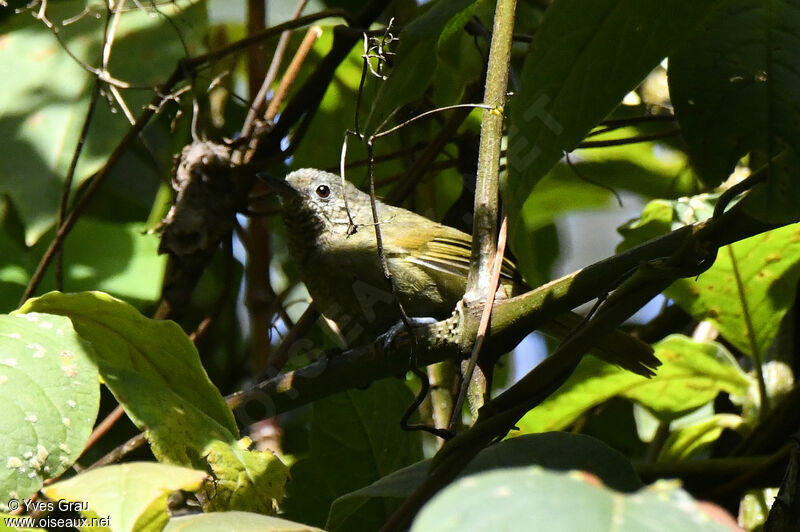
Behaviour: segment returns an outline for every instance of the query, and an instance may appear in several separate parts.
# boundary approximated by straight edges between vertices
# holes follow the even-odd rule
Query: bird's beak
[[[268,186],[282,197],[286,198],[299,197],[300,193],[283,179],[277,178],[265,172],[256,174],[258,178],[268,185]]]

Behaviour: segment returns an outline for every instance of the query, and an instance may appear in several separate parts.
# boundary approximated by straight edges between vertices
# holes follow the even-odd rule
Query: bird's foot
[[[378,337],[382,351],[387,354],[390,351],[398,337],[403,333],[408,331],[406,322],[400,320],[385,333]],[[412,328],[435,324],[439,321],[432,317],[408,317],[408,325]]]

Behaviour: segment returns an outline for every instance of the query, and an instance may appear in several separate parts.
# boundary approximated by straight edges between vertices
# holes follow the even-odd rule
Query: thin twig
[[[115,40],[116,31],[118,27],[125,1],[126,0],[119,0],[114,7],[107,28],[107,36],[104,40],[102,58],[102,71],[108,71],[108,65],[112,48]]]
[[[272,98],[265,114],[266,121],[272,121],[277,114],[281,104],[288,92],[289,87],[293,84],[306,57],[316,41],[322,34],[322,29],[318,26],[313,26],[307,30],[305,36],[282,78],[281,81]]]
[[[498,236],[497,249],[491,269],[491,277],[477,333],[468,365],[463,374],[462,386],[453,409],[448,427],[450,432],[454,433],[461,414],[461,410],[471,382],[488,327],[495,299],[494,295],[498,289],[507,235],[507,216],[503,216]]]
[[[570,153],[563,153],[568,166],[581,180],[593,185],[607,190],[613,194],[620,208],[623,208],[623,202],[619,193],[612,187],[598,182],[591,179],[586,176],[578,169],[576,164],[572,160]]]
[[[445,146],[453,137],[472,109],[469,105],[454,111],[446,120],[435,137],[415,160],[401,182],[389,192],[385,199],[386,203],[398,205],[405,200],[432,164],[442,152]],[[477,87],[470,87],[465,91],[464,99],[471,99],[476,96]]]
[[[88,72],[99,78],[110,85],[114,85],[121,88],[134,88],[135,85],[117,79],[111,76],[109,72],[103,68],[96,68],[89,65],[82,60],[73,53],[61,35],[59,30],[47,16],[46,12],[48,3],[47,0],[42,0],[40,6],[39,12],[32,16],[41,21],[52,33],[59,43],[61,47],[75,63]]]
[[[87,111],[65,179],[59,203],[59,209],[56,227],[60,227],[63,223],[66,215],[74,177],[78,162],[87,138],[101,90],[101,81],[99,77],[95,76],[92,90]],[[111,13],[106,8],[106,18],[103,31],[103,51],[101,59],[104,71],[106,70],[111,47],[121,11],[118,7]],[[60,250],[56,257],[56,289],[63,292],[63,254]],[[47,2],[43,0],[39,14],[39,19],[46,20],[45,10]]]
[[[99,424],[95,426],[84,447],[82,454],[85,454],[87,450],[93,446],[99,439],[107,433],[110,429],[125,413],[124,409],[121,405],[117,405]]]
[[[492,106],[487,104],[479,103],[465,103],[441,107],[427,111],[415,116],[410,119],[387,130],[378,132],[371,137],[375,140],[388,135],[419,120],[431,115],[448,110],[462,108],[479,108],[487,110],[491,110]]]
[[[285,365],[289,361],[290,350],[296,345],[296,341],[304,336],[316,322],[320,315],[316,307],[312,302],[293,326],[289,330],[282,340],[280,345],[270,355],[265,368],[258,377],[258,381],[263,381],[276,375]]]
[[[409,146],[382,155],[378,155],[374,157],[373,163],[380,163],[393,161],[413,154],[428,143],[421,141]],[[350,169],[365,166],[369,163],[368,159],[360,159],[362,160],[353,161],[346,163],[346,168]],[[335,172],[340,171],[340,165],[337,164],[336,166],[332,166],[322,169],[327,172]],[[379,188],[383,182],[380,178],[375,182]]]
[[[261,86],[256,96],[253,100],[249,107],[247,115],[241,130],[241,136],[246,138],[251,135],[257,117],[261,114],[263,109],[266,104],[266,99],[269,89],[276,78],[278,70],[290,38],[292,32],[287,30],[282,33]],[[308,0],[300,0],[291,19],[296,20],[300,15],[306,5]]]
[[[66,215],[74,177],[78,162],[87,138],[89,129],[92,122],[93,115],[99,100],[101,82],[99,78],[95,78],[86,114],[72,158],[65,178],[59,203],[59,209],[57,221],[57,228],[63,225]],[[56,257],[56,289],[63,292],[63,254],[59,251]]]
[[[90,470],[117,462],[123,457],[139,447],[146,442],[146,438],[145,433],[142,432],[134,436],[121,445],[117,447],[92,464],[85,469]]]

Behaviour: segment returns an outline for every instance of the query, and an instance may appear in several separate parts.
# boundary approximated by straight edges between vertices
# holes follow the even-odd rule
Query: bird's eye
[[[316,193],[319,197],[324,199],[329,197],[331,192],[330,188],[326,185],[319,185],[316,189]]]

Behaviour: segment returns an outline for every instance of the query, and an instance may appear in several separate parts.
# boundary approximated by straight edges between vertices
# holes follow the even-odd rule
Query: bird
[[[382,239],[383,252],[392,280],[388,283],[379,257],[370,196],[336,174],[316,169],[305,168],[289,173],[284,180],[272,177],[264,178],[280,197],[290,256],[298,265],[302,279],[321,313],[336,325],[343,336],[354,343],[379,336],[401,320],[400,303],[407,316],[443,319],[450,315],[464,294],[471,255],[471,237],[458,229],[438,223],[406,209],[375,201]],[[644,376],[652,376],[652,368],[660,364],[648,345],[618,329],[612,333],[620,349],[634,353],[598,353],[602,358]],[[512,297],[529,290],[511,261],[504,258],[497,297]],[[576,313],[565,313],[556,317],[549,326],[543,326],[543,332],[554,331],[556,336],[562,336],[581,324],[584,318]]]

